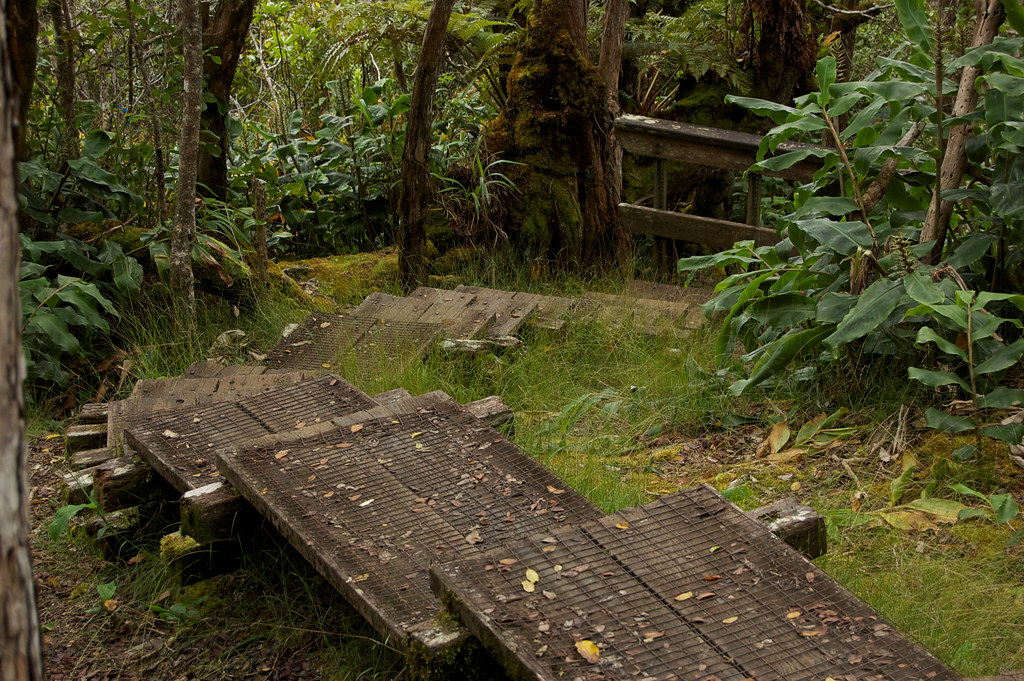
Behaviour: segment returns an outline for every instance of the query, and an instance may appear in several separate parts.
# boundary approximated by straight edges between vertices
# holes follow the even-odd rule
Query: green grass
[[[705,480],[723,490],[737,475],[749,475],[751,495],[740,503],[747,508],[791,494],[793,480],[805,486],[794,495],[824,510],[849,508],[856,487],[829,454],[777,466],[751,459],[756,442],[779,417],[797,425],[817,413],[851,409],[838,424],[869,426],[840,456],[865,458],[856,448],[903,403],[912,403],[918,396],[897,362],[862,363],[802,382],[791,376],[755,396],[738,400],[728,395],[728,380],[717,376],[711,330],[680,339],[650,337],[627,325],[617,329],[594,323],[571,323],[561,333],[526,327],[521,348],[498,354],[469,355],[435,350],[425,361],[399,365],[383,362],[369,375],[344,375],[369,394],[401,386],[416,394],[441,389],[462,403],[496,394],[516,412],[514,442],[608,512],[643,502],[682,486]],[[960,673],[974,675],[1024,667],[1024,568],[1020,549],[1002,549],[1009,531],[986,521],[970,521],[933,533],[901,532],[886,526],[848,528],[833,532],[830,553],[819,561],[825,570]],[[281,651],[309,646],[334,679],[391,678],[402,663],[309,567],[287,551],[254,555],[242,572],[216,579],[206,587],[210,595],[196,621],[179,625],[181,635],[203,640],[202,629],[212,627],[239,642],[239,648],[226,648],[224,664],[236,661],[253,645]],[[272,297],[261,302],[243,302],[237,319],[229,302],[204,301],[201,340],[193,345],[175,340],[160,308],[136,309],[120,332],[133,363],[132,378],[173,375],[200,358],[222,330],[245,329],[253,350],[264,351],[276,343],[283,325],[302,318],[310,304]],[[961,465],[948,459],[954,442],[942,440],[916,443],[920,471],[907,492],[909,499],[930,486],[938,495],[954,481],[992,492],[1000,483],[999,452],[988,452],[980,461]],[[625,280],[536,278],[525,269],[501,269],[500,263],[458,273],[461,282],[550,293],[621,290]],[[686,469],[661,456],[658,447],[713,435],[734,442],[740,451],[732,461]],[[893,469],[870,460],[857,470],[866,511],[886,506]],[[124,592],[144,608],[164,582],[148,562],[109,572],[127,583]],[[729,414],[738,414],[755,425],[727,429]],[[156,585],[129,587],[135,570],[141,585],[146,568]],[[191,591],[175,591],[173,597],[187,603],[198,597]],[[369,291],[346,291],[343,300],[356,300]],[[37,431],[55,424],[35,418]]]

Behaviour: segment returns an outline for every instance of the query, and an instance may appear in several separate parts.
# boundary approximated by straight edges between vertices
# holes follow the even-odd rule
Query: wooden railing
[[[737,241],[752,240],[758,245],[773,245],[779,241],[776,231],[760,227],[760,206],[762,190],[762,174],[800,181],[809,180],[821,164],[817,158],[808,158],[783,171],[748,174],[746,224],[671,211],[667,211],[667,161],[674,160],[734,171],[745,171],[756,162],[756,154],[762,138],[758,135],[632,115],[623,115],[615,121],[615,135],[626,151],[655,158],[654,208],[625,203],[618,204],[618,215],[624,226],[631,232],[701,244],[720,249],[729,248]],[[810,145],[782,142],[775,153],[814,148]]]

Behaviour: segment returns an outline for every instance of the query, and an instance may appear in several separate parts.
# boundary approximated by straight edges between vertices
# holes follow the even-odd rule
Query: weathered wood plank
[[[701,165],[743,172],[757,161],[756,154],[762,138],[758,135],[709,127],[632,115],[624,115],[615,120],[616,137],[627,152],[663,159],[684,161]],[[817,158],[808,158],[786,170],[762,173],[787,179],[803,181],[809,180],[822,164]],[[787,152],[802,150],[823,150],[823,148],[799,143],[784,142],[776,149],[776,155]]]
[[[574,527],[564,528],[473,557],[432,565],[431,581],[435,594],[451,605],[466,625],[501,655],[515,678],[546,680],[599,676],[608,681],[646,679],[838,679],[883,677],[892,681],[955,681],[958,677],[925,651],[902,636],[871,609],[709,487],[701,486]],[[576,643],[591,640],[599,654],[596,660],[584,661]]]
[[[114,457],[114,454],[110,448],[106,447],[79,451],[74,453],[71,458],[71,465],[73,469],[78,470],[95,466]]]
[[[93,449],[103,446],[107,440],[107,428],[105,424],[76,424],[68,427],[65,434],[65,454],[70,456],[79,451]]]
[[[756,246],[773,246],[781,240],[774,230],[700,216],[657,210],[637,205],[622,203],[617,206],[618,217],[630,232],[670,238],[720,249],[730,248],[738,241],[753,240]]]
[[[84,424],[89,424],[106,423],[107,417],[108,407],[107,403],[87,403],[82,405],[77,418],[77,423]]]
[[[465,410],[495,430],[503,431],[507,434],[511,433],[514,417],[513,410],[503,403],[499,396],[489,396],[478,400],[464,404]]]
[[[787,498],[747,512],[750,517],[764,523],[773,534],[790,546],[809,558],[813,559],[825,554],[827,550],[827,532],[825,519],[812,508],[799,504],[795,499]]]

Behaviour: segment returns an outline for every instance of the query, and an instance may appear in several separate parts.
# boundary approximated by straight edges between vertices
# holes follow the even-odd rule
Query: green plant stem
[[[867,212],[864,205],[861,191],[856,176],[838,132],[832,119],[824,109],[822,114],[828,126],[846,169],[850,176],[853,186],[855,200],[859,208],[861,215],[863,221],[868,228],[872,236],[874,249],[878,249],[879,245],[876,233],[868,218]]]

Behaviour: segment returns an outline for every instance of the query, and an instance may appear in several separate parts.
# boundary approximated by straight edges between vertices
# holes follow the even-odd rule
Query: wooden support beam
[[[511,432],[513,426],[514,412],[496,396],[490,396],[464,405],[466,410],[496,430],[503,430],[503,432]]]
[[[259,526],[263,523],[251,505],[247,502],[228,485],[222,482],[216,482],[187,492],[181,497],[181,533],[190,537],[201,545],[234,537],[248,529]]]
[[[65,435],[65,452],[68,457],[79,451],[103,447],[107,442],[107,424],[92,423],[73,425],[68,428]]]
[[[133,451],[123,456],[115,458],[97,466],[93,475],[93,489],[97,505],[106,512],[122,509],[161,498],[170,498],[177,495],[163,479],[155,475],[153,469],[139,458]]]
[[[96,466],[115,457],[111,449],[107,447],[101,447],[93,449],[79,451],[74,453],[71,458],[71,465],[73,469],[79,470]]]
[[[730,248],[738,241],[754,240],[756,246],[769,246],[777,244],[780,239],[774,230],[728,221],[692,215],[656,210],[652,208],[623,203],[618,205],[618,216],[627,229],[633,233],[646,234],[702,244],[715,248]]]
[[[107,403],[87,403],[82,405],[76,420],[80,424],[97,424],[101,423],[105,424],[107,421],[109,407]]]
[[[749,511],[748,516],[765,523],[774,535],[809,558],[814,559],[824,554],[827,550],[827,532],[824,518],[813,509],[799,504],[795,499],[785,498],[771,504]]]

